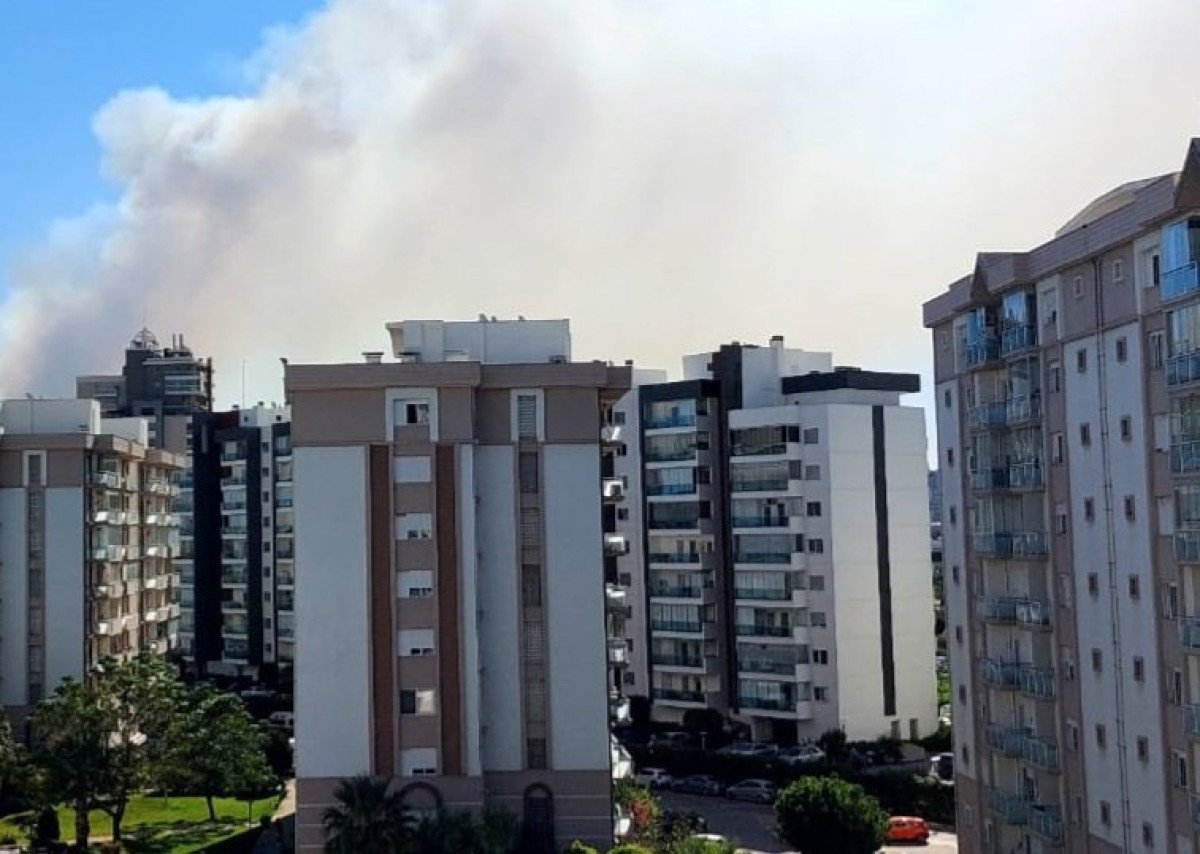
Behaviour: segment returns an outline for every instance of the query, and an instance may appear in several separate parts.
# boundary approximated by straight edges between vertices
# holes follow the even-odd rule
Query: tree
[[[170,728],[166,758],[169,779],[176,785],[205,796],[210,821],[216,821],[214,797],[250,793],[257,798],[276,782],[265,753],[266,736],[250,716],[240,698],[200,684],[187,693],[180,713],[176,715]]]
[[[832,728],[821,734],[817,740],[817,745],[824,751],[829,762],[836,763],[841,761],[846,757],[848,740],[844,730],[837,728]]]
[[[322,815],[327,851],[331,854],[389,854],[404,850],[405,830],[403,805],[398,793],[388,791],[390,782],[384,778],[359,775],[339,782],[333,792],[335,804],[327,808]]]
[[[834,777],[804,777],[793,782],[780,793],[775,806],[777,830],[782,840],[807,854],[873,854],[883,844],[888,817],[876,801],[859,786]]]
[[[649,788],[636,782],[631,778],[624,778],[616,782],[614,792],[615,801],[630,818],[631,827],[630,836],[636,840],[651,840],[658,832],[662,810],[660,801]]]

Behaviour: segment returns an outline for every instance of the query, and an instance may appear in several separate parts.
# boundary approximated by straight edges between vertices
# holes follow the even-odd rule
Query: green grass
[[[166,854],[188,854],[244,830],[247,826],[247,807],[245,802],[224,798],[214,800],[217,822],[209,822],[205,799],[197,797],[176,797],[141,796],[131,799],[122,822],[122,835],[128,839],[135,836],[134,831],[141,827],[153,845],[145,849]],[[107,813],[94,811],[89,814],[91,836],[93,840],[110,838],[111,823]],[[23,813],[0,819],[0,837],[12,836],[22,841],[28,841],[20,827]],[[75,813],[71,808],[58,807],[61,837],[67,841],[73,840]],[[272,815],[278,803],[278,797],[254,803],[252,821],[255,825],[260,817]]]

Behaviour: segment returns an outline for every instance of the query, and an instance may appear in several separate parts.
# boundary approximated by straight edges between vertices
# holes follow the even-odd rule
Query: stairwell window
[[[1106,826],[1111,826],[1111,807],[1108,801],[1102,800],[1099,805],[1100,817],[1101,822]]]
[[[1129,416],[1123,416],[1120,420],[1120,436],[1123,441],[1128,442],[1132,441],[1132,418]]]
[[[1092,668],[1094,672],[1099,673],[1102,671],[1103,665],[1103,660],[1102,651],[1098,648],[1093,648],[1091,651],[1091,658]]]
[[[537,429],[538,415],[538,399],[536,395],[526,394],[517,394],[517,436],[521,439],[536,439],[538,433]]]
[[[1083,509],[1085,520],[1089,522],[1094,521],[1094,500],[1090,496],[1084,499]]]
[[[1076,353],[1076,365],[1078,373],[1085,373],[1087,370],[1087,348],[1080,348]]]
[[[1189,786],[1189,778],[1187,760],[1185,754],[1178,752],[1172,752],[1172,772],[1173,782],[1175,786],[1181,789],[1187,790]]]
[[[1097,724],[1095,727],[1095,737],[1097,746],[1101,748],[1106,748],[1107,744],[1106,737],[1106,728],[1104,724]]]
[[[1136,512],[1135,499],[1133,495],[1128,495],[1123,498],[1124,514],[1127,521],[1134,521],[1136,518]]]
[[[1115,349],[1116,361],[1119,363],[1125,363],[1128,359],[1128,343],[1126,337],[1120,335],[1115,342]]]
[[[1088,593],[1093,597],[1097,597],[1099,594],[1099,581],[1098,574],[1094,572],[1088,574],[1087,581]]]
[[[1081,275],[1077,275],[1073,277],[1072,284],[1073,295],[1077,299],[1083,298],[1083,279]]]
[[[1090,424],[1086,422],[1079,424],[1080,438],[1080,442],[1083,447],[1090,447],[1091,439]]]
[[[1124,282],[1124,275],[1123,260],[1117,259],[1112,262],[1111,271],[1112,269],[1112,281],[1115,283]]]
[[[1133,658],[1133,675],[1136,682],[1145,682],[1145,668],[1144,659],[1138,655]]]
[[[1128,586],[1130,599],[1140,599],[1140,576],[1135,574],[1131,574],[1128,579]]]
[[[1149,741],[1147,737],[1143,736],[1139,736],[1137,739],[1137,757],[1140,762],[1147,763],[1149,760]]]

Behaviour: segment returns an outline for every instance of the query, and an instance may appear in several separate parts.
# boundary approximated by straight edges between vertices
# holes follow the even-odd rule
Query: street
[[[722,835],[758,854],[777,854],[789,850],[773,838],[774,819],[771,807],[748,804],[720,798],[659,791],[664,808],[685,811],[693,811],[703,816],[708,822],[708,832]],[[926,846],[899,845],[886,847],[882,850],[889,853],[918,851],[950,854],[957,851],[957,841],[954,834],[935,832]]]

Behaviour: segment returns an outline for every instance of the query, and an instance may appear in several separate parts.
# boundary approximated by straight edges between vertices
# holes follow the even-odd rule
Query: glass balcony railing
[[[790,522],[787,517],[756,515],[735,515],[732,519],[732,526],[738,528],[786,528]]]
[[[1185,473],[1200,470],[1200,441],[1194,440],[1180,441],[1173,438],[1170,448],[1170,462],[1172,473]]]
[[[1020,669],[1020,686],[1022,694],[1033,699],[1046,700],[1053,700],[1055,696],[1055,676],[1052,668],[1025,666]]]
[[[988,726],[985,731],[985,741],[992,750],[1010,757],[1021,757],[1024,739],[1029,735],[1029,730],[1025,728],[1016,728],[993,724]]]
[[[1054,742],[1029,734],[1023,739],[1021,747],[1021,755],[1024,760],[1048,773],[1058,773],[1060,769],[1058,747]]]
[[[968,409],[968,426],[976,430],[1018,426],[1038,420],[1041,416],[1040,395],[1034,394],[1011,398],[1007,400],[979,404]]]
[[[696,423],[696,413],[674,413],[659,415],[647,415],[643,422],[644,429],[662,429],[671,428],[694,427]]]
[[[703,593],[703,587],[699,585],[690,585],[680,584],[676,585],[662,584],[658,584],[650,586],[650,595],[653,597],[659,597],[693,599],[698,599],[702,597]]]
[[[734,559],[734,563],[757,564],[790,564],[791,560],[791,551],[771,551],[769,552],[735,552]]]
[[[999,358],[1000,352],[1000,340],[994,335],[985,335],[973,340],[964,340],[962,350],[963,362],[968,369],[981,366]]]
[[[1188,649],[1195,650],[1200,650],[1200,617],[1185,617],[1180,620],[1180,639],[1181,645]]]
[[[1183,712],[1185,731],[1190,737],[1200,739],[1200,705],[1196,705],[1192,704],[1183,706]]]
[[[978,492],[986,492],[1002,490],[1015,490],[1040,489],[1044,486],[1042,466],[1040,460],[983,470],[972,473],[971,478],[972,488]]]
[[[1163,301],[1171,300],[1181,297],[1200,289],[1200,275],[1198,275],[1198,267],[1196,262],[1192,262],[1182,267],[1168,271],[1162,271],[1160,279]]]
[[[1048,547],[1046,533],[1037,531],[1025,531],[1021,532],[976,532],[972,534],[975,550],[981,555],[1000,558],[1015,557],[1037,557],[1046,555]]]
[[[1001,355],[1011,355],[1037,346],[1037,327],[1033,324],[1022,324],[1005,328],[1001,335],[1000,344]]]
[[[795,701],[788,697],[738,696],[738,705],[744,709],[754,709],[768,711],[790,712],[795,710]]]
[[[743,657],[739,656],[737,660],[737,671],[744,673],[757,673],[781,675],[787,675],[794,674],[797,665],[796,661]]]
[[[736,626],[736,635],[748,637],[763,637],[786,638],[791,636],[792,632],[792,628],[788,626],[783,626],[752,624],[741,624]]]
[[[1028,821],[1030,802],[1021,796],[1001,791],[993,791],[990,802],[991,809],[1005,821],[1010,824],[1023,825]]]
[[[689,702],[700,703],[704,702],[704,696],[702,692],[681,689],[652,687],[652,698],[659,700]]]
[[[1018,600],[1010,597],[985,597],[982,603],[983,618],[990,623],[1005,624],[1016,623],[1016,609]]]
[[[702,632],[702,622],[696,621],[660,620],[655,619],[650,623],[653,631],[689,633],[698,634]]]
[[[681,495],[690,495],[696,493],[697,487],[695,483],[666,483],[662,484],[651,484],[646,486],[646,494],[650,496]]]
[[[740,599],[767,601],[789,601],[792,597],[792,590],[785,588],[769,588],[759,587],[755,588],[735,587],[735,598]]]
[[[703,667],[703,659],[699,656],[662,653],[654,653],[651,657],[652,664],[662,666],[669,666],[695,668],[699,668]]]
[[[691,461],[697,459],[697,450],[695,447],[679,449],[678,448],[662,449],[647,448],[645,454],[646,461],[651,462],[672,462]]]
[[[741,478],[733,480],[731,486],[731,491],[735,493],[752,492],[787,492],[789,483],[788,478],[775,476],[767,478]]]
[[[1165,363],[1167,386],[1183,385],[1200,380],[1200,350],[1170,356]]]
[[[1051,609],[1048,602],[1036,599],[1025,598],[1017,601],[1016,614],[1016,620],[1018,624],[1034,628],[1048,628],[1051,624]]]
[[[1061,845],[1063,838],[1063,824],[1060,811],[1052,807],[1041,805],[1031,805],[1028,810],[1027,823],[1030,830],[1047,841],[1055,845]]]
[[[993,659],[984,659],[981,669],[983,681],[992,686],[998,688],[1014,690],[1021,686],[1021,664],[1014,662],[1009,662]]]
[[[648,528],[654,530],[691,530],[698,529],[700,525],[699,516],[684,519],[674,518],[650,518],[647,523]]]
[[[693,552],[650,552],[648,555],[648,561],[652,563],[687,564],[699,564],[701,560],[701,553]]]
[[[1200,530],[1181,530],[1176,532],[1175,539],[1175,555],[1177,560],[1187,562],[1200,562]]]

